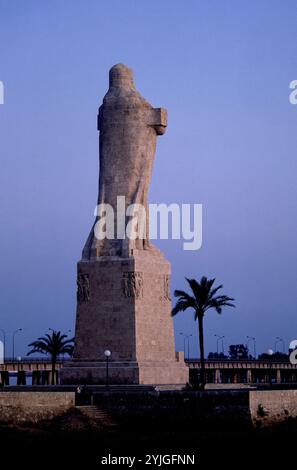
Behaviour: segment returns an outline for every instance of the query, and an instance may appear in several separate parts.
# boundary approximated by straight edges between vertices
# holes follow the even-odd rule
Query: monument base
[[[61,371],[61,383],[66,384],[84,383],[95,384],[106,383],[106,359],[103,351],[108,350],[112,353],[109,362],[109,371],[110,383],[119,384],[187,384],[189,372],[182,353],[175,353],[173,323],[171,315],[170,287],[170,264],[158,250],[135,250],[133,256],[125,258],[117,257],[100,257],[96,260],[81,260],[78,264],[78,296],[75,341],[73,360]]]
[[[164,385],[185,385],[189,380],[189,371],[183,360],[177,362],[166,362],[162,361],[158,362],[109,362],[108,367],[108,373],[109,383],[117,385],[119,384]],[[79,361],[72,361],[60,371],[61,383],[70,385],[77,384],[106,384],[107,376],[107,363],[102,361],[95,362]]]

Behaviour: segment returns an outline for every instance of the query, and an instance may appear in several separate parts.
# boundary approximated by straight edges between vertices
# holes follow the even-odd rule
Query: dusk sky
[[[203,245],[199,251],[183,251],[182,241],[155,241],[172,264],[172,290],[187,288],[184,277],[216,277],[218,282],[224,284],[224,293],[236,298],[236,309],[225,309],[221,316],[210,310],[205,320],[206,352],[217,350],[214,334],[225,335],[225,344],[245,343],[247,335],[256,336],[258,353],[274,347],[275,336],[283,337],[287,346],[297,336],[296,293],[297,277],[297,157],[297,107],[289,103],[290,82],[297,79],[297,0],[209,0],[154,0],[22,1],[0,0],[0,79],[4,85],[4,104],[0,106],[1,270],[0,325],[7,333],[7,355],[11,356],[12,332],[18,328],[24,329],[16,338],[16,355],[26,355],[28,344],[50,328],[74,331],[76,300],[76,265],[92,224],[98,185],[98,133],[96,129],[97,111],[108,88],[108,71],[115,63],[124,63],[133,69],[137,88],[153,106],[168,109],[168,126],[166,134],[159,138],[149,199],[153,203],[199,203],[203,205]],[[177,350],[184,349],[180,332],[191,334],[191,356],[198,356],[197,328],[190,310],[174,318]]]

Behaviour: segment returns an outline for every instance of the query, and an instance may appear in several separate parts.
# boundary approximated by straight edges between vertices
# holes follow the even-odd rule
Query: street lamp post
[[[110,350],[106,350],[105,349],[104,354],[106,358],[106,389],[108,392],[109,388],[109,359],[111,355],[111,351]]]
[[[183,346],[184,354],[184,358],[186,358],[186,348],[185,337],[183,333],[181,331],[180,334],[181,335],[183,336]]]
[[[224,340],[225,336],[222,336],[221,341],[222,339],[222,352],[224,355]]]
[[[224,341],[223,341],[225,337],[226,336],[220,336],[216,334],[214,336],[218,339],[216,340],[217,348],[217,354],[219,354],[219,341],[222,341],[222,351],[224,355]]]
[[[190,337],[192,337],[192,334],[188,334],[190,335],[187,335],[188,349],[187,353],[188,351],[188,360],[190,357]]]
[[[272,365],[270,361],[269,376],[269,381],[271,387],[272,385]],[[275,352],[271,349],[268,349],[267,353],[269,357],[269,360],[272,361],[272,357],[274,353]]]
[[[256,339],[255,337],[247,336],[247,348],[250,340],[253,341],[254,355],[254,359],[256,359]]]
[[[283,354],[285,354],[285,343],[283,339],[284,338],[279,337],[276,337],[275,346],[275,351],[277,351],[277,344],[281,342],[282,344]]]
[[[186,339],[187,341],[187,357],[189,360],[190,354],[190,337],[192,337],[192,334],[185,334],[181,332],[180,335],[182,335],[184,338],[184,357],[186,360]]]
[[[4,349],[3,354],[3,359],[5,363],[5,358],[6,342],[6,333],[4,329],[0,328],[0,330],[3,336],[3,345]]]
[[[20,368],[22,358],[21,356],[17,356],[17,374],[17,385],[23,385],[25,384],[23,380],[23,375]]]
[[[17,333],[22,331],[22,328],[20,328],[18,329],[13,332],[12,339],[12,358],[14,362],[15,356],[15,336]]]

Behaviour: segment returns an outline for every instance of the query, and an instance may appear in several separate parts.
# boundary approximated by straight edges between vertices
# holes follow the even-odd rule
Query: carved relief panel
[[[88,302],[90,297],[90,290],[89,275],[87,274],[80,273],[78,274],[77,283],[77,301],[80,302]]]
[[[165,301],[171,301],[170,290],[170,275],[166,274],[164,275],[160,275],[160,285],[161,291],[160,300]]]
[[[142,272],[123,272],[122,283],[122,287],[124,296],[127,297],[139,298],[143,296],[143,276]]]

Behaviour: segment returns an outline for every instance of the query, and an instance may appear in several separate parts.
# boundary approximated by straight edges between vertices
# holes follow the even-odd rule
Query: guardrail
[[[35,357],[37,358],[31,357],[23,357],[20,359],[8,357],[5,358],[4,361],[5,364],[10,363],[37,363],[51,363],[51,361],[50,357],[44,356],[46,357]],[[59,357],[56,362],[61,363],[66,362],[71,360],[71,358],[67,358]]]

